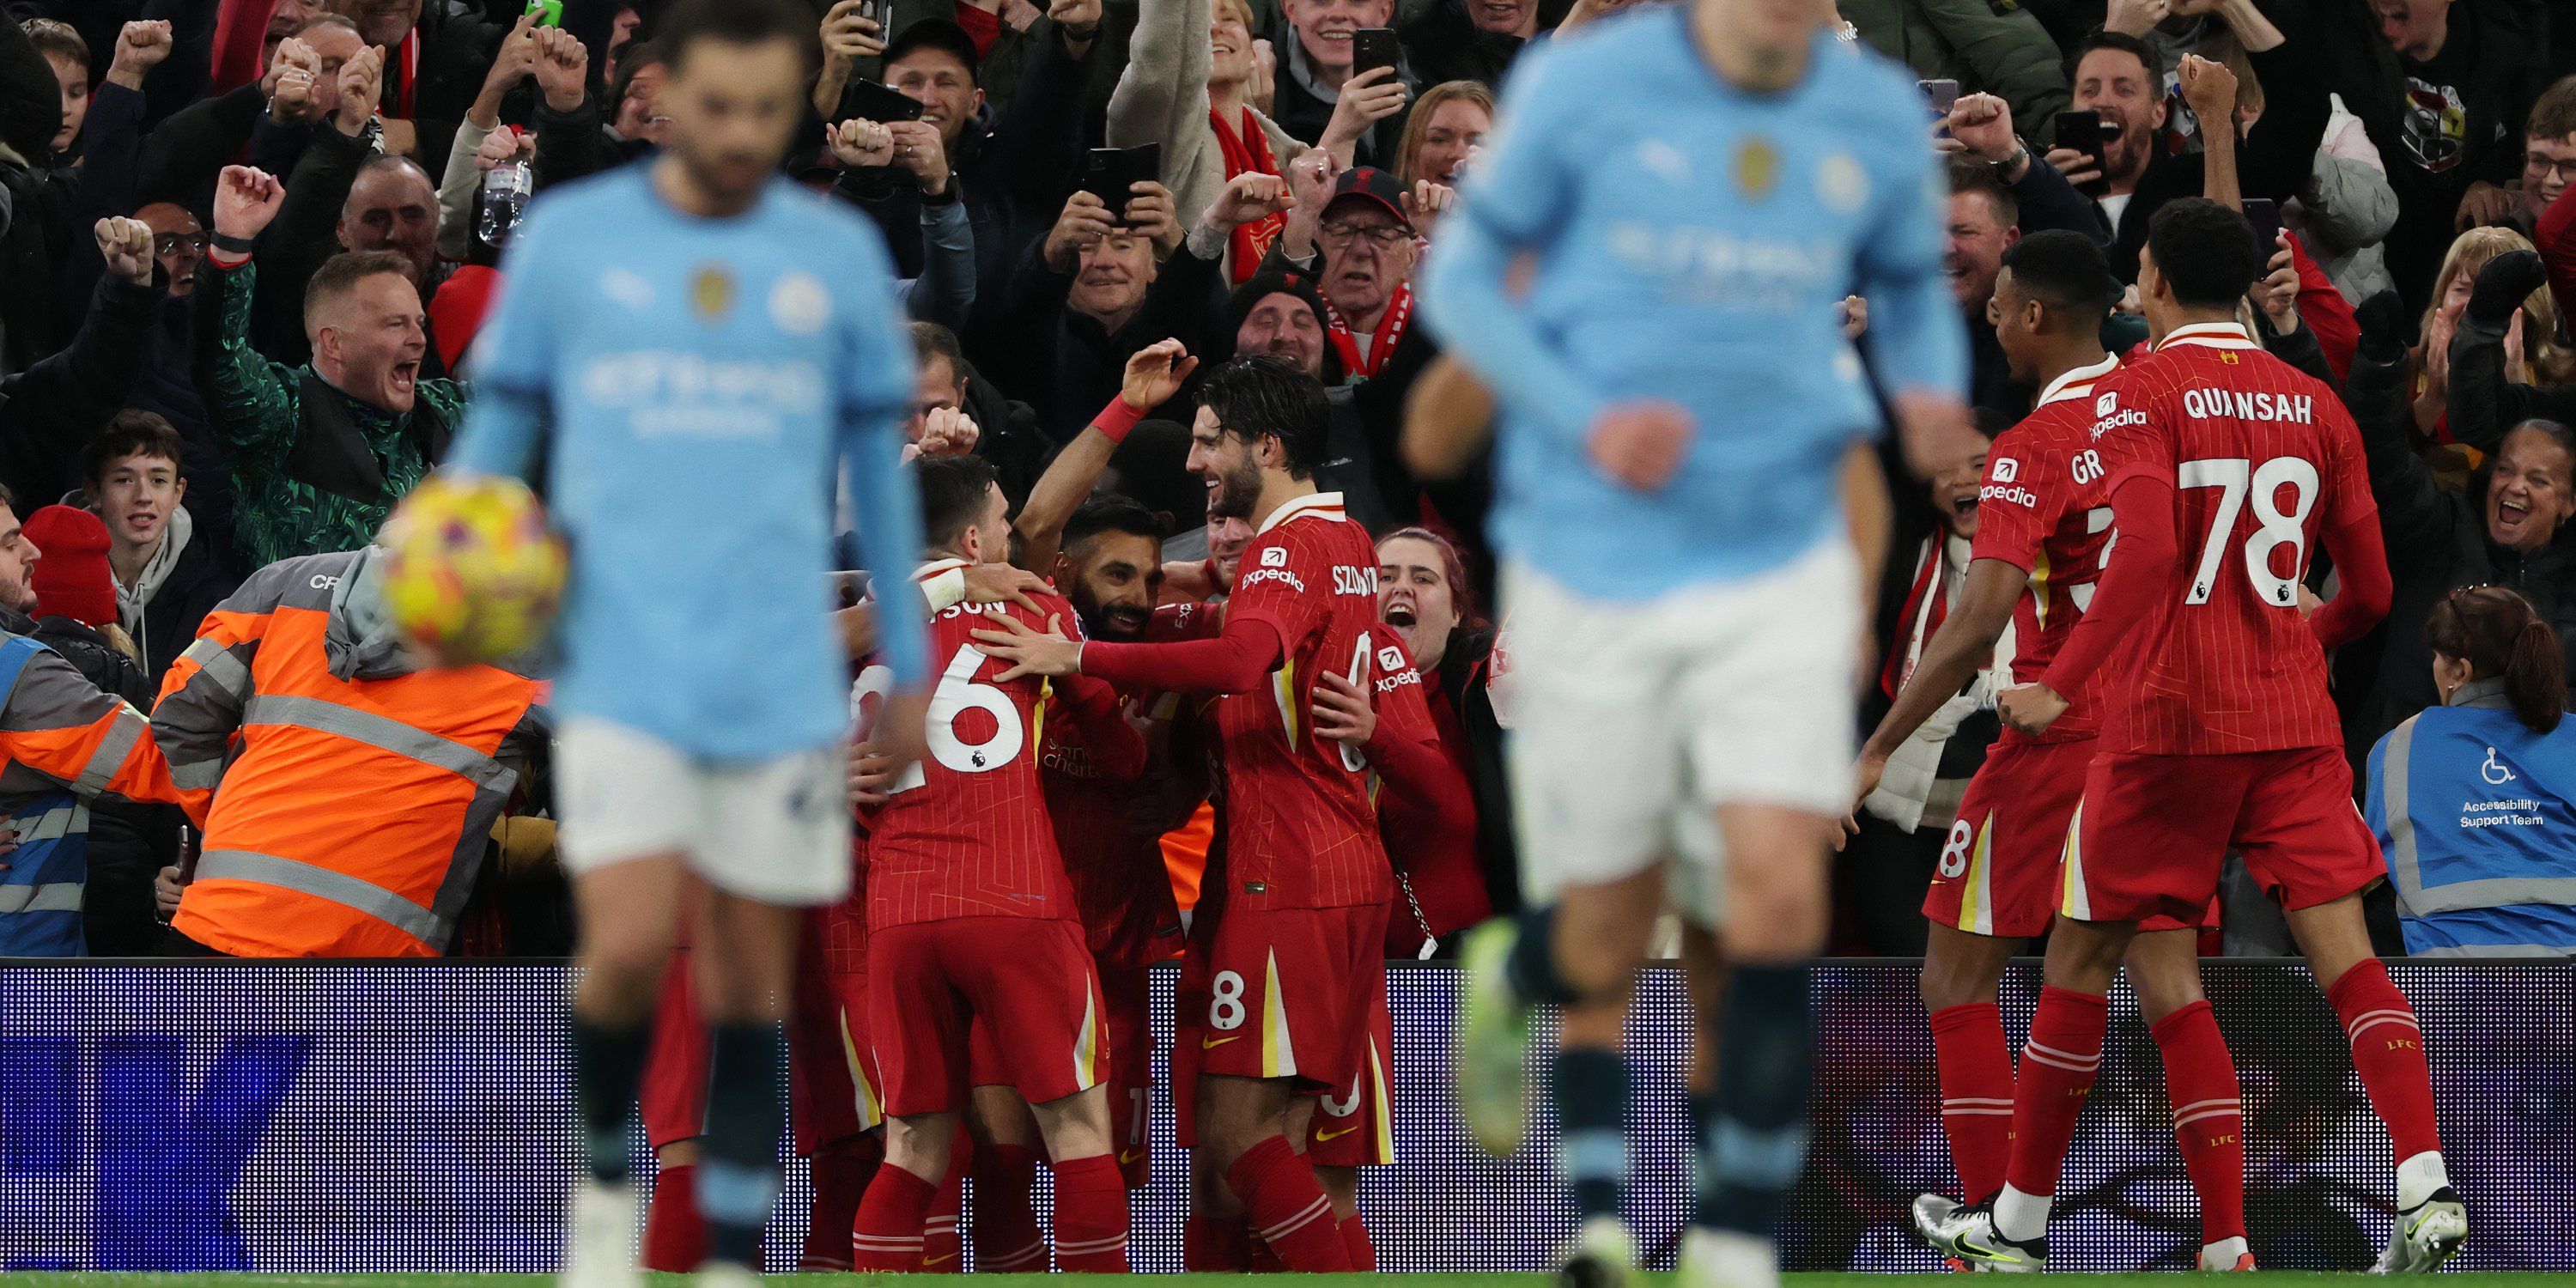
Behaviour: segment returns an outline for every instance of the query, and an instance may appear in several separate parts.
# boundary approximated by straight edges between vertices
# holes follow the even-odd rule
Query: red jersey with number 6
[[[1393,881],[1368,793],[1366,760],[1356,750],[1313,734],[1310,725],[1315,679],[1328,668],[1370,687],[1376,647],[1391,630],[1377,619],[1376,553],[1365,528],[1345,517],[1339,493],[1319,493],[1292,501],[1276,510],[1243,552],[1225,610],[1228,620],[1254,616],[1272,624],[1282,642],[1283,658],[1265,686],[1221,698],[1216,714],[1227,786],[1224,905],[1263,908],[1326,908],[1377,904],[1392,897]]]
[[[1006,612],[1042,632],[1053,616],[1068,634],[1080,637],[1077,616],[1068,602],[1041,592],[1037,614],[1015,605],[960,604],[936,615],[927,627],[933,665],[940,667],[929,701],[925,734],[930,754],[906,772],[868,824],[868,925],[871,933],[891,926],[981,915],[1073,920],[1076,908],[1045,807],[1039,754],[1050,682],[1033,674],[999,685],[992,678],[1009,667],[978,650],[970,634]],[[1099,681],[1070,676],[1064,683],[1099,685]]]
[[[2089,435],[2096,382],[2117,369],[2117,360],[2106,358],[2101,364],[2066,372],[2045,389],[2033,413],[1994,439],[1981,489],[1972,558],[2006,562],[2028,573],[2029,582],[2014,611],[2012,670],[2016,683],[2035,683],[2054,659],[2089,603],[2114,537],[2103,462]],[[2093,738],[2100,730],[2100,703],[2093,694],[2070,695],[2071,707],[2040,736],[2005,728],[2000,740],[2006,743],[2061,743]]]
[[[2301,611],[2300,589],[2321,532],[2376,518],[2359,432],[2331,388],[2271,356],[2234,323],[2178,327],[2148,357],[2100,382],[2093,429],[2114,490],[2133,474],[2160,478],[2176,486],[2177,567],[2129,641],[2105,664],[2103,751],[2148,754],[2222,754],[2343,744],[2322,649]]]

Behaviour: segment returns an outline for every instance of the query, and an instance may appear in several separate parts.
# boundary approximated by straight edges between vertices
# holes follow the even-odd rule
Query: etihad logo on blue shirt
[[[1807,242],[1748,236],[1720,227],[1668,226],[1621,220],[1608,228],[1605,245],[1611,257],[1632,272],[1666,285],[1673,294],[1718,303],[1807,309],[1828,287],[1838,297],[1849,266],[1848,251],[1838,238],[1821,238]]]
[[[775,435],[779,417],[818,415],[828,406],[827,385],[820,368],[805,359],[760,360],[714,357],[694,352],[646,350],[610,355],[591,360],[579,370],[582,395],[599,409],[627,409],[638,435],[678,435],[728,438]]]

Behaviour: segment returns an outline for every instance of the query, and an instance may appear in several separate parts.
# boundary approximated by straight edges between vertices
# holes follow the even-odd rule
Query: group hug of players
[[[1191,467],[1210,480],[1211,512],[1257,525],[1223,605],[1161,605],[1160,519],[1121,497],[1082,501],[1124,433],[1188,377],[1196,363],[1168,340],[1136,356],[1121,395],[1059,458],[1014,523],[990,466],[969,456],[915,462],[928,549],[904,592],[902,570],[874,577],[872,611],[930,613],[929,756],[890,777],[867,747],[868,724],[893,677],[879,664],[862,668],[854,687],[855,893],[808,918],[790,1024],[792,1118],[815,1188],[805,1268],[958,1272],[961,1180],[973,1179],[972,1264],[988,1270],[1127,1271],[1128,1189],[1147,1182],[1150,1037],[1146,968],[1185,949],[1171,1067],[1180,1143],[1191,1148],[1194,1202],[1183,1242],[1191,1270],[1370,1270],[1375,1259],[1356,1207],[1357,1167],[1392,1161],[1387,1113],[1391,1036],[1381,944],[1394,883],[1371,801],[1380,779],[1404,792],[1437,766],[1434,728],[1409,656],[1378,620],[1372,539],[1311,481],[1326,431],[1322,393],[1287,367],[1254,361],[1214,373],[1203,383]],[[685,971],[672,970],[642,1100],[647,1136],[662,1158],[644,1238],[647,1269],[688,1270],[707,1253],[692,1207],[690,1149],[708,1100]],[[1158,840],[1213,795],[1220,831],[1186,932]],[[1041,1163],[1053,1172],[1053,1246],[1034,1215],[1031,1190]]]
[[[2196,199],[2159,210],[2142,262],[2140,290],[2155,346],[2121,360],[2104,351],[2098,331],[2122,289],[2088,238],[2052,231],[2023,239],[2006,255],[1990,309],[2015,378],[2042,390],[2035,410],[1991,444],[1964,588],[1862,755],[1864,792],[1886,756],[2008,644],[2012,685],[1997,684],[2005,732],[1967,788],[1924,906],[1932,928],[1922,985],[1938,1058],[1941,1112],[1962,1192],[1917,1200],[1916,1226],[1956,1266],[2009,1271],[2041,1270],[2050,1197],[2101,1058],[2109,984],[2125,962],[2163,1060],[2176,1137],[2201,1209],[2203,1270],[2253,1269],[2245,1234],[2243,1113],[2233,1066],[2197,976],[2195,941],[2230,849],[2276,902],[2347,1031],[2356,1068],[2395,1148],[2398,1218],[2380,1272],[2428,1271],[2460,1248],[2468,1224],[2442,1164],[2429,1074],[2413,1010],[2371,953],[2358,898],[2386,869],[2358,810],[2327,680],[2326,651],[2366,633],[2387,610],[2391,582],[2358,432],[2333,390],[2267,354],[2236,318],[2261,260],[2236,212]],[[1995,1002],[2006,958],[2047,931],[2043,993],[2016,1069]],[[2321,606],[2304,587],[2320,540],[2340,588]]]

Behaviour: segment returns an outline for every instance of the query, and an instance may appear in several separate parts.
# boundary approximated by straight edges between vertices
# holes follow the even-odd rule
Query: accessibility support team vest
[[[2541,735],[2520,722],[2503,699],[2498,681],[2465,684],[2447,706],[2426,709],[2390,732],[2370,754],[2366,816],[2387,857],[2410,956],[2576,956],[2576,807],[2576,717]]]
[[[90,813],[81,798],[66,787],[17,799],[10,810],[7,829],[15,835],[17,847],[0,874],[0,956],[76,957],[86,955],[82,910],[87,871],[86,844]],[[30,657],[47,651],[44,645],[26,636],[10,635],[0,640],[0,701],[14,689]]]

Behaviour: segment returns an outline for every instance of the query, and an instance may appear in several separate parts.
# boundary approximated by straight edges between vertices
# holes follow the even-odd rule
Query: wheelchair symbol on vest
[[[2497,762],[2495,749],[2490,746],[2487,750],[2487,757],[2481,768],[2481,775],[2484,781],[2491,785],[2501,785],[2514,781],[2516,777],[2510,769]]]

